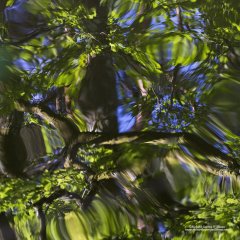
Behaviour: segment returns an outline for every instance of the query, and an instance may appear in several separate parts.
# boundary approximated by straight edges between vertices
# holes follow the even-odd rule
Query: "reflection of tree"
[[[238,56],[236,46],[227,53],[224,59],[220,57],[218,46],[211,42],[215,37],[199,19],[199,12],[206,13],[214,26],[218,23],[203,3],[197,10],[194,0],[180,3],[132,1],[55,1],[46,0],[42,2],[21,0],[3,2],[0,8],[5,9],[4,26],[1,30],[0,46],[1,78],[0,89],[1,95],[1,154],[5,168],[3,172],[21,176],[23,178],[3,179],[1,212],[16,209],[21,214],[26,210],[32,218],[32,207],[36,208],[39,218],[36,225],[42,227],[38,233],[45,240],[49,231],[61,231],[53,227],[55,212],[62,212],[57,224],[68,224],[67,217],[73,217],[88,235],[91,227],[87,221],[96,223],[99,217],[105,224],[109,219],[121,219],[119,229],[112,223],[108,223],[109,229],[101,229],[104,236],[117,235],[127,237],[148,237],[155,234],[159,236],[159,225],[170,228],[178,225],[174,218],[182,220],[185,215],[191,217],[191,211],[199,208],[189,200],[181,201],[188,190],[183,188],[192,178],[175,181],[178,175],[187,174],[181,166],[210,172],[218,176],[237,176],[239,166],[236,160],[236,146],[226,141],[232,137],[231,133],[223,136],[223,126],[211,126],[207,99],[213,106],[211,97],[218,99],[213,90],[208,99],[205,98],[211,88],[217,81],[218,71],[231,71],[237,63]],[[120,103],[130,116],[136,120],[130,132],[119,133],[117,113]],[[203,41],[200,31],[205,30],[209,37],[208,42]],[[171,231],[178,235],[185,227],[181,225]],[[92,230],[92,236],[97,236],[97,230]],[[53,142],[49,140],[54,129]],[[129,228],[125,236],[123,228]],[[14,202],[13,193],[19,201]],[[227,36],[217,33],[223,39]],[[238,137],[234,136],[237,147]],[[228,20],[224,19],[226,25]]]

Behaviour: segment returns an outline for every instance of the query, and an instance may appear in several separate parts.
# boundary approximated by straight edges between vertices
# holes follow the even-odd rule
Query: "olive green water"
[[[139,1],[121,0],[83,1],[71,0],[27,0],[2,0],[0,6],[0,239],[54,240],[117,239],[240,239],[239,191],[240,147],[240,2],[233,0],[189,0],[183,1],[163,0]]]

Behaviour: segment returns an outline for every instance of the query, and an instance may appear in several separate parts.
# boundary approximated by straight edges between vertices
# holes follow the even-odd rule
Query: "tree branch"
[[[21,39],[17,41],[5,41],[0,44],[4,44],[7,45],[5,44],[13,45],[17,46],[25,43],[31,40],[32,39],[36,38],[38,35],[51,31],[64,26],[64,24],[61,24],[61,25],[49,27],[45,27],[41,28],[38,30],[33,31],[32,33],[27,35],[26,37]]]
[[[78,127],[76,126],[74,122],[62,115],[55,113],[49,108],[46,106],[42,104],[32,104],[24,100],[19,100],[16,102],[17,108],[17,110],[20,111],[28,112],[36,114],[45,120],[53,125],[59,130],[62,137],[64,141],[66,146],[74,139],[80,134]]]
[[[81,202],[84,200],[76,193],[70,192],[64,189],[60,189],[56,191],[48,197],[44,197],[39,200],[33,204],[33,206],[38,208],[43,206],[45,204],[49,205],[53,203],[53,201],[54,201],[59,198],[65,196],[72,199],[76,199]]]

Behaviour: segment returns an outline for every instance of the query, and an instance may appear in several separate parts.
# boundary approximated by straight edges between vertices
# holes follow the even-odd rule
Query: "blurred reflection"
[[[35,0],[18,0],[0,2],[0,143],[0,239],[191,239],[237,239],[239,235],[240,221],[238,214],[239,198],[239,109],[238,105],[239,79],[239,3],[233,0],[207,1],[154,1],[106,0],[102,1],[46,0],[40,2]]]

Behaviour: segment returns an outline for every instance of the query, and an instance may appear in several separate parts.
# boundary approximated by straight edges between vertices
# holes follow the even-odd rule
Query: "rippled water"
[[[16,0],[0,3],[0,202],[0,239],[50,239],[69,240],[96,239],[240,239],[239,195],[240,135],[239,79],[240,73],[240,2],[234,0],[204,1],[197,0],[177,1],[164,0],[140,1],[121,0],[87,1]]]

